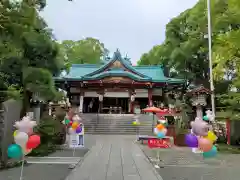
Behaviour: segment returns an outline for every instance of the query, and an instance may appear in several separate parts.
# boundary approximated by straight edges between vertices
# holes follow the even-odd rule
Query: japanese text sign
[[[164,138],[162,139],[148,139],[148,147],[151,148],[169,148],[171,147],[170,138]]]

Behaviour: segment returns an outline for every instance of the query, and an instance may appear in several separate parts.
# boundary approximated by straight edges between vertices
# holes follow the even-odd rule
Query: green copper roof
[[[93,80],[97,79],[95,80],[101,79],[107,77],[120,77],[118,76],[124,77],[128,77],[136,81],[151,81],[151,78],[143,78],[137,75],[130,72],[124,71],[121,69],[113,69],[109,71],[105,71],[98,74],[91,76],[87,76],[83,78],[86,80]]]
[[[152,82],[156,82],[177,83],[184,83],[184,80],[182,79],[169,78],[164,76],[163,70],[162,66],[133,66],[125,59],[121,58],[121,55],[119,51],[115,52],[113,57],[110,61],[103,65],[81,64],[73,64],[71,68],[70,69],[68,74],[62,74],[58,77],[54,78],[57,80],[77,80],[81,81],[90,80],[96,80],[101,79],[107,77],[112,77],[121,76],[130,78],[136,81]],[[120,61],[124,67],[125,68],[109,68],[109,65],[115,61]],[[129,70],[127,71],[123,70],[125,69]]]
[[[116,50],[118,51],[114,52],[112,59],[105,64],[95,71],[88,74],[85,76],[91,76],[99,73],[107,69],[108,66],[109,68],[109,65],[115,62],[116,61],[122,62],[120,63],[126,68],[130,70],[134,73],[140,76],[141,77],[148,78],[147,76],[139,72],[134,68],[133,67],[129,62],[129,59],[122,58],[121,54],[118,49]]]

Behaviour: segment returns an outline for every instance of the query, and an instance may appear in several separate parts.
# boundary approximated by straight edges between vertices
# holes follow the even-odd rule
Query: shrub
[[[63,118],[64,119],[66,115],[66,111],[63,109],[65,108],[57,107],[55,113],[56,119],[61,122],[62,120],[63,122]]]
[[[58,145],[62,144],[65,140],[65,128],[63,124],[62,125],[60,121],[54,120],[51,116],[47,116],[42,119],[41,118],[40,124],[36,127],[35,132],[41,136],[41,142],[40,146],[33,150],[32,153],[30,153],[31,156],[35,156],[46,155],[55,151]]]

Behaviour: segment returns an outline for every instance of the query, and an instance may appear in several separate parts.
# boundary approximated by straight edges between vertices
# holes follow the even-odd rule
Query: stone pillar
[[[67,95],[66,99],[67,103],[67,107],[68,106],[72,104],[71,99],[71,88],[69,84],[67,83],[65,83],[65,86],[67,94],[65,95]]]
[[[99,98],[98,96],[99,100],[99,106],[98,113],[102,113],[103,103],[103,101],[104,93],[99,93]]]
[[[148,105],[149,107],[153,106],[152,97],[152,92],[153,94],[152,90],[153,91],[152,89],[148,89]]]
[[[201,105],[197,105],[196,108],[196,113],[198,118],[202,119],[203,117],[203,113],[202,106]]]
[[[135,96],[133,92],[130,97],[130,106],[131,104],[130,109],[130,113],[134,113],[134,108]]]
[[[49,107],[48,105],[49,114],[48,112],[49,116],[52,116],[52,107],[53,103],[51,102],[49,102]]]
[[[37,123],[38,125],[40,121],[41,108],[40,110],[40,104],[39,103],[35,105],[34,106],[33,111],[34,119]]]
[[[83,112],[83,108],[84,98],[83,93],[80,93],[79,102],[80,100],[79,105],[79,112],[82,113]]]

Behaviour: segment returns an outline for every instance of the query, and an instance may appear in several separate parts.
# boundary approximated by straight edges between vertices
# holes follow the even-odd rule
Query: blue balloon
[[[203,116],[203,120],[208,121],[210,119],[206,116],[207,115]]]
[[[203,152],[203,157],[206,158],[211,158],[216,156],[217,154],[217,147],[215,146],[213,146],[211,150],[207,152]]]
[[[19,145],[15,144],[13,144],[9,146],[7,151],[9,159],[10,158],[18,158],[22,157],[23,154],[22,149]]]
[[[157,137],[160,138],[164,138],[165,136],[166,135],[162,132],[158,132]]]

